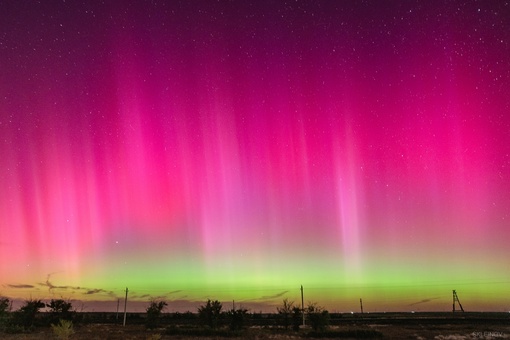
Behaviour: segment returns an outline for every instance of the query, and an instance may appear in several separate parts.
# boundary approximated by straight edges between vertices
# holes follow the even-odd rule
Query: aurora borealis
[[[283,298],[298,301],[300,284],[305,287],[305,300],[318,302],[332,311],[357,311],[360,296],[367,311],[450,310],[452,289],[456,289],[466,310],[510,311],[510,4],[506,1],[130,1],[89,1],[85,3],[69,1],[4,1],[0,7],[0,295],[17,299],[65,297],[112,310],[128,286],[131,300],[146,302],[151,296],[167,299],[170,310],[192,310],[208,298],[239,302],[255,310],[273,311]]]

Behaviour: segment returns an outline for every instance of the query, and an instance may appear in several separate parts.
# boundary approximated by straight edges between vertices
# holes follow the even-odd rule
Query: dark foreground
[[[252,317],[246,329],[234,333],[227,330],[209,331],[199,326],[187,324],[185,319],[178,321],[169,316],[163,319],[160,327],[153,330],[146,330],[142,317],[135,315],[129,315],[125,328],[118,319],[107,318],[104,323],[98,322],[105,314],[90,315],[88,319],[79,324],[74,326],[74,333],[69,339],[81,340],[100,340],[149,339],[153,340],[164,339],[293,339],[315,338],[364,339],[370,338],[399,339],[510,339],[510,313],[422,313],[410,314],[396,313],[374,314],[355,315],[343,314],[332,315],[330,326],[326,332],[313,333],[308,327],[301,328],[299,332],[294,332],[274,325],[274,320],[271,315]],[[0,333],[0,339],[58,339],[50,327],[36,327],[31,334],[12,334]]]

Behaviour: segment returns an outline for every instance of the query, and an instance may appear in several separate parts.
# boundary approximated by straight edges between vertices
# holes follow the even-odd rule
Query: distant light
[[[353,310],[352,312],[351,310],[351,314],[354,314]]]

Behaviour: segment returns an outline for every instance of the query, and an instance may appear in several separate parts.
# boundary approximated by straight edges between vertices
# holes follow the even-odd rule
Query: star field
[[[508,310],[510,205],[510,3],[503,1],[342,1],[297,1],[127,1],[121,5],[110,1],[6,2],[0,8],[0,295],[16,298],[64,296],[83,301],[103,302],[100,308],[111,310],[127,285],[134,300],[147,301],[149,296],[168,298],[170,310],[188,310],[208,298],[240,301],[254,309],[271,310],[285,298],[298,300],[300,284],[306,287],[307,299],[341,312],[356,309],[361,296],[369,310],[406,310],[418,300],[423,310],[449,310],[453,288],[471,310]]]

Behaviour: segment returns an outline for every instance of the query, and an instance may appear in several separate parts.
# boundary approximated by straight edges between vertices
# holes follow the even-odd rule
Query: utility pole
[[[125,292],[125,296],[124,313],[123,326],[127,325],[126,324],[126,320],[127,304],[128,289],[127,286]]]
[[[363,314],[363,309],[362,298],[360,298],[360,302],[361,314]]]
[[[118,320],[118,316],[119,310],[120,299],[118,297],[117,304],[117,309],[116,316],[116,320]]]
[[[305,324],[305,315],[304,302],[303,287],[301,284],[301,294],[302,310],[303,326],[304,328]]]
[[[458,303],[460,308],[463,313],[464,311],[464,310],[461,304],[457,294],[456,291],[456,290],[451,291],[453,292],[453,307],[452,311],[454,314],[455,310],[455,306],[456,302]]]

